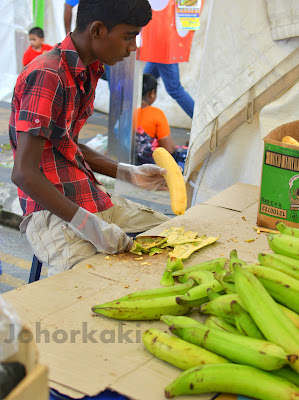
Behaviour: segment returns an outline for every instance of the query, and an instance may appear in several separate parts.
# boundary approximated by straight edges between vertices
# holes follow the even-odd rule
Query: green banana
[[[125,301],[135,299],[143,299],[160,297],[177,295],[184,294],[190,289],[194,286],[195,282],[191,279],[189,279],[187,283],[181,285],[177,285],[170,287],[157,288],[134,292],[120,298],[116,300],[119,301]]]
[[[299,313],[299,291],[296,291],[291,288],[288,287],[266,279],[260,278],[259,279],[262,284],[266,289],[271,296],[278,302],[281,303],[290,309],[297,313]]]
[[[238,330],[231,324],[225,321],[225,320],[214,315],[211,315],[206,319],[205,324],[208,328],[209,327],[223,331],[232,333],[237,334],[239,334]]]
[[[228,260],[226,258],[222,257],[220,258],[218,258],[200,263],[186,268],[184,268],[184,270],[179,271],[175,271],[173,274],[173,276],[177,276],[184,275],[187,273],[192,272],[190,271],[201,270],[214,271],[215,267],[215,266],[218,262],[222,268],[223,268],[225,264]]]
[[[199,309],[200,313],[205,314],[211,314],[217,316],[226,320],[226,322],[235,323],[234,319],[232,317],[232,313],[230,303],[235,300],[241,305],[244,310],[248,312],[244,303],[241,299],[239,295],[235,293],[236,294],[228,294],[220,296],[220,295],[216,298],[209,301],[201,305]],[[280,304],[276,304],[281,310],[296,327],[299,328],[299,315],[295,312],[284,306]],[[210,290],[208,290],[209,295]]]
[[[284,367],[278,370],[272,371],[271,370],[271,374],[273,374],[285,379],[290,382],[299,387],[299,374],[298,374],[289,367],[288,366],[284,366]]]
[[[176,273],[183,272],[181,271],[177,271],[172,275],[177,278],[179,283],[186,283],[189,278],[190,278],[194,279],[197,284],[200,284],[205,283],[214,279],[214,276],[212,272],[207,270],[198,269],[187,272],[183,275],[173,275]],[[226,271],[222,268],[220,263],[216,263],[214,267],[215,272],[217,271],[222,274],[226,274]]]
[[[177,303],[182,305],[193,304],[197,304],[196,301],[198,301],[198,305],[203,304],[203,299],[208,297],[207,296],[207,289],[211,287],[214,291],[219,292],[223,290],[222,286],[218,281],[214,279],[214,280],[190,289],[188,292],[183,295],[176,298]]]
[[[289,365],[299,374],[299,363],[298,359],[299,355],[299,331],[295,326],[288,318],[267,291],[259,280],[252,274],[244,269],[237,267],[235,269],[235,282],[237,291],[243,302],[247,310],[267,340],[280,346],[287,352],[297,357],[296,361]]]
[[[176,319],[179,317],[172,315],[162,315],[160,318],[160,320],[167,324],[169,326],[177,322],[179,322],[181,326],[182,325],[188,326],[193,325],[201,325],[201,322],[198,321],[193,318],[185,316],[180,316],[179,320]]]
[[[240,298],[238,294],[227,294],[221,296],[201,305],[198,311],[203,314],[210,314],[215,315],[218,317],[223,318],[227,321],[234,324],[235,321],[231,307],[231,301],[238,301],[242,307],[243,303]]]
[[[176,396],[216,392],[233,393],[256,398],[262,400],[296,400],[299,396],[299,388],[284,379],[276,377],[271,374],[248,366],[225,363],[223,364],[212,364],[193,368],[183,372],[172,382],[165,388],[165,394],[166,398],[172,398]]]
[[[165,314],[180,315],[186,314],[190,309],[190,307],[178,305],[175,300],[177,296],[169,296],[165,297],[153,298],[136,300],[118,301],[118,300],[91,307],[93,312],[115,319],[122,320],[153,320],[160,319],[161,315]]]
[[[259,253],[258,258],[259,262],[264,266],[269,267],[282,272],[298,280],[299,280],[299,261],[289,257],[278,254],[273,254]]]
[[[234,283],[230,283],[225,281],[224,278],[225,277],[221,275],[216,273],[214,276],[217,281],[221,284],[227,294],[235,293],[236,292]]]
[[[210,351],[226,358],[234,362],[241,364],[250,365],[257,368],[265,370],[272,370],[279,369],[289,361],[293,361],[295,357],[287,355],[285,351],[279,346],[267,341],[222,331],[208,327],[204,325],[193,324],[188,326],[184,326],[180,325],[178,317],[178,322],[173,324],[169,327],[170,331],[180,338],[194,344],[202,347]]]
[[[270,247],[274,253],[279,254],[299,260],[299,238],[283,234],[268,234],[268,242]]]
[[[254,264],[246,266],[243,268],[250,272],[257,277],[265,279],[299,292],[299,281],[296,279],[282,272],[265,266],[253,265]]]
[[[209,300],[212,300],[221,296],[219,293],[215,292],[212,288],[208,288],[207,290],[207,294],[209,298]]]
[[[226,359],[197,346],[171,335],[154,328],[150,328],[143,333],[142,339],[145,346],[150,353],[162,360],[184,370],[192,368],[196,366],[207,364],[215,364],[228,362]]]
[[[233,264],[235,263],[239,263],[241,265],[246,265],[246,262],[243,261],[238,258],[237,250],[235,249],[233,249],[230,254],[229,266],[229,270],[232,271],[233,271]]]
[[[188,283],[189,277],[188,279],[188,274],[184,274],[186,275],[181,275],[176,277],[178,282],[182,284],[186,283],[187,281]]]
[[[278,304],[281,309],[285,315],[289,318],[294,325],[299,329],[299,315],[295,312],[284,306],[280,304]]]
[[[235,319],[235,324],[239,333],[242,335],[248,336],[259,339],[264,339],[264,337],[256,325],[254,321],[248,312],[240,305],[238,301],[234,300],[231,303],[231,307],[233,315]]]
[[[173,272],[178,270],[182,270],[183,268],[183,263],[181,259],[173,257],[169,257],[166,268],[162,277],[159,283],[163,286],[173,286],[174,284],[174,279],[172,275]]]
[[[214,277],[213,273],[209,271],[199,270],[198,271],[194,271],[187,274],[187,277],[193,279],[197,285],[204,283],[206,283],[211,281],[215,278]]]
[[[298,238],[299,238],[299,229],[290,227],[288,226],[284,223],[280,221],[276,223],[276,227],[277,229],[280,233],[284,234]]]

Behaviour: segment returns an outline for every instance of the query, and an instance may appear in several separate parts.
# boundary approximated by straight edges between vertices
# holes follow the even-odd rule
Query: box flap
[[[204,202],[203,204],[212,205],[219,207],[228,209],[240,212],[244,210],[250,206],[258,201],[259,194],[259,190],[257,186],[253,185],[246,184],[240,183],[236,183],[230,187],[214,196],[214,197]]]

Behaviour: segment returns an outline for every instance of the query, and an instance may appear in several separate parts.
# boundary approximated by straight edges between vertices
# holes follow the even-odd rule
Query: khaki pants
[[[25,233],[35,255],[40,261],[49,265],[48,272],[49,276],[62,272],[71,268],[78,263],[96,254],[97,250],[91,243],[80,238],[66,225],[66,222],[48,211],[45,210],[33,213],[25,218],[22,222],[20,226],[21,233]],[[114,223],[127,233],[135,233],[143,232],[156,226],[170,219],[163,214],[142,205],[118,196],[112,195],[111,200],[114,206],[102,212],[96,213],[97,216],[108,223]]]

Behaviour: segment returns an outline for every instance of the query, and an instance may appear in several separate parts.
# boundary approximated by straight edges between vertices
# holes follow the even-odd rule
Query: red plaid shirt
[[[96,212],[105,210],[112,206],[109,196],[97,187],[98,183],[91,169],[84,159],[82,154],[76,142],[79,133],[86,120],[93,112],[93,104],[97,82],[104,70],[102,64],[98,61],[85,68],[78,55],[78,54],[69,34],[61,43],[56,45],[52,50],[34,59],[23,71],[17,80],[12,101],[12,110],[9,123],[9,132],[11,144],[14,156],[17,148],[18,132],[26,132],[31,135],[44,137],[46,141],[40,164],[40,169],[59,191],[72,201],[90,212]],[[28,196],[22,190],[18,189],[19,198],[24,215],[44,209]],[[86,79],[87,70],[90,80],[85,90],[83,84]]]

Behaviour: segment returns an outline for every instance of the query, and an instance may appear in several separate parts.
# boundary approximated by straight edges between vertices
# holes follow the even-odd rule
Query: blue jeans
[[[168,93],[181,107],[191,118],[193,117],[194,101],[191,96],[187,93],[180,83],[179,68],[178,63],[172,64],[166,64],[147,62],[144,69],[143,73],[151,74],[157,78],[161,77]]]

